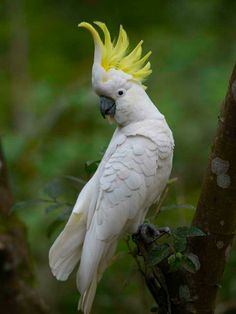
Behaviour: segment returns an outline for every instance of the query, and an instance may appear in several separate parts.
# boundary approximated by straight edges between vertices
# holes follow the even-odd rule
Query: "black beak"
[[[106,115],[108,115],[112,117],[114,117],[116,110],[115,101],[111,98],[103,96],[100,96],[100,111],[104,119]]]

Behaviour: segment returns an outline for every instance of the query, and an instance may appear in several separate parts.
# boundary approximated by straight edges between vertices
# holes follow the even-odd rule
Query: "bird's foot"
[[[154,225],[149,223],[145,223],[140,225],[137,231],[133,236],[133,238],[134,240],[138,238],[140,238],[144,243],[149,244],[153,242],[158,239],[164,235],[169,234],[171,234],[171,231],[169,227],[164,227],[158,228]]]

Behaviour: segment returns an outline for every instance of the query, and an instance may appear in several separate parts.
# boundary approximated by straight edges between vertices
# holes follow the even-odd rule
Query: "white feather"
[[[76,264],[80,261],[77,277],[77,286],[81,294],[81,297],[78,308],[86,314],[90,313],[96,290],[97,285],[103,273],[108,266],[115,251],[118,240],[124,232],[134,232],[143,221],[148,208],[158,199],[167,182],[172,167],[173,141],[172,134],[164,118],[152,103],[141,87],[131,83],[133,91],[126,100],[117,102],[116,120],[120,124],[114,134],[106,152],[95,174],[79,195],[72,214],[66,226],[53,245],[49,254],[50,266],[54,275],[61,280],[66,280]]]

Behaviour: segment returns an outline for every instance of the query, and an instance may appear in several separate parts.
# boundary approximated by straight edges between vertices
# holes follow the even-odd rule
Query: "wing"
[[[154,183],[159,164],[158,146],[148,138],[141,136],[130,136],[121,145],[117,146],[116,150],[109,159],[103,166],[103,171],[99,181],[99,192],[96,207],[93,218],[96,228],[96,235],[101,240],[108,240],[119,235],[129,221],[133,220],[139,215],[143,216],[143,211],[150,205],[147,199],[153,201],[152,189],[148,188]]]
[[[162,132],[161,128],[156,128],[152,125],[151,132],[146,132],[145,124],[142,131],[140,126],[129,130],[118,130],[111,143],[96,173],[96,188],[94,191],[96,202],[95,206],[89,210],[87,222],[87,230],[83,246],[79,271],[77,277],[77,284],[82,295],[90,286],[95,275],[100,278],[110,259],[113,254],[116,247],[117,240],[125,231],[132,232],[136,231],[138,224],[142,223],[144,217],[147,210],[153,202],[157,199],[165,185],[170,173],[171,167],[172,151],[171,142],[167,135]],[[145,131],[145,135],[138,132]],[[150,138],[153,131],[154,136]]]

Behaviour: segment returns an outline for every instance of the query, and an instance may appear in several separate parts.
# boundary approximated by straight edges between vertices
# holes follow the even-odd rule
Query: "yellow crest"
[[[79,27],[84,27],[90,31],[94,39],[95,44],[95,48],[100,49],[101,59],[100,61],[103,68],[107,71],[112,68],[116,69],[121,70],[126,73],[132,75],[133,79],[141,82],[145,80],[152,72],[150,62],[145,63],[151,54],[151,51],[150,51],[142,57],[142,45],[143,41],[140,41],[136,47],[130,52],[128,52],[129,40],[125,31],[121,24],[120,28],[118,38],[116,42],[112,42],[111,39],[110,33],[105,24],[101,22],[95,22],[93,23],[100,27],[104,34],[104,43],[101,39],[98,33],[94,27],[90,24],[86,22],[79,23]]]

